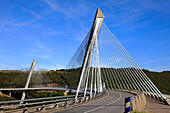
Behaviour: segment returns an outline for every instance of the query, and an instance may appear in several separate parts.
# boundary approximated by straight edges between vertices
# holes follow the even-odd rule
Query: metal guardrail
[[[71,88],[59,87],[37,87],[33,88],[0,88],[0,91],[23,91],[36,90],[58,90],[69,91],[76,92],[76,89],[75,88]]]
[[[51,97],[43,98],[29,99],[21,100],[5,101],[1,101],[0,104],[0,112],[13,112],[20,111],[25,112],[29,110],[34,111],[40,111],[48,109],[64,107],[70,105],[78,104],[84,102],[92,100],[104,95],[106,93],[104,92],[100,93],[102,94],[94,94],[90,96],[90,94],[87,94],[84,98],[84,94],[80,95],[79,94],[77,100],[75,100],[75,95],[65,96]],[[21,103],[23,104],[20,104]]]

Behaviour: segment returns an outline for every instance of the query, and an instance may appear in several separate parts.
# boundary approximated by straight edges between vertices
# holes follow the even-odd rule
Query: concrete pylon
[[[77,97],[80,90],[81,84],[83,80],[83,76],[84,77],[87,70],[86,69],[90,63],[92,55],[92,53],[94,46],[97,42],[98,33],[99,33],[101,26],[105,17],[101,11],[99,7],[96,12],[95,18],[93,24],[92,28],[91,29],[90,35],[87,46],[83,62],[81,71],[80,78],[77,90],[76,97],[76,101],[77,99]],[[95,90],[99,89],[98,90],[98,92],[101,92],[103,90],[102,85],[100,70],[99,60],[98,56],[99,58],[98,51],[98,43],[97,46],[97,54],[98,62],[99,71],[98,73],[100,74],[96,77],[98,77],[97,80],[98,84],[97,82],[98,85],[96,85],[100,87],[97,88],[95,86]],[[85,92],[86,94],[86,89]]]
[[[30,70],[27,80],[26,84],[25,85],[25,89],[27,89],[29,85],[32,74],[34,68],[36,63],[35,59],[34,59],[32,64]],[[24,100],[26,95],[26,94],[24,90],[21,98],[21,100]],[[19,103],[22,104],[24,102]]]

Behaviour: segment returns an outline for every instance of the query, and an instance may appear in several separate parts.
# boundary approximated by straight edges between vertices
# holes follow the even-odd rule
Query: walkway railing
[[[97,98],[104,95],[104,92],[100,93],[102,94],[94,94],[90,96],[90,94],[89,94],[85,96],[83,95],[85,94],[79,95],[78,96],[76,101],[75,99],[75,95],[65,96],[51,97],[43,98],[29,99],[21,100],[5,101],[1,101],[0,104],[0,112],[11,112],[20,111],[25,112],[29,110],[30,111],[40,111],[49,109],[65,107],[65,106],[77,104],[84,102],[86,102]],[[20,104],[21,103],[23,104]]]

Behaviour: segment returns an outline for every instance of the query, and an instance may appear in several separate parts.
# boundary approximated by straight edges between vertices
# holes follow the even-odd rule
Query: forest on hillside
[[[35,71],[32,76],[29,87],[42,87],[40,86],[46,87],[50,86],[51,87],[55,86],[62,87],[68,86],[69,87],[76,87],[78,83],[80,72],[81,69],[79,68],[77,69],[73,69],[65,70],[63,69],[59,70],[43,71],[37,72]],[[0,88],[20,88],[24,87],[29,73],[28,71],[9,71],[5,70],[7,71],[0,71]],[[166,94],[170,94],[170,71],[156,72],[152,72],[147,70],[143,70],[146,74],[158,88],[162,93]]]

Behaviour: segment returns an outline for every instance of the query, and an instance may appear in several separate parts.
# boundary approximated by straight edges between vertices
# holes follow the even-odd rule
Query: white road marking
[[[96,101],[89,102],[84,104],[85,105],[90,103],[94,103],[102,100],[109,96],[109,92],[106,97],[103,98]]]
[[[101,106],[99,107],[85,112],[83,113],[88,113],[102,108],[107,107],[105,106]],[[114,103],[121,99],[122,95],[118,93],[120,96],[118,99],[110,103],[106,104],[107,105],[113,104]],[[116,91],[115,93],[117,93]]]
[[[90,101],[86,103],[82,104],[85,105],[90,103],[94,103],[102,100],[109,96],[109,92],[107,95],[107,96],[104,97],[104,98],[94,101],[90,102]],[[61,110],[58,111],[64,111],[69,109],[76,108],[80,106],[83,106],[78,104],[79,105],[75,106]]]

